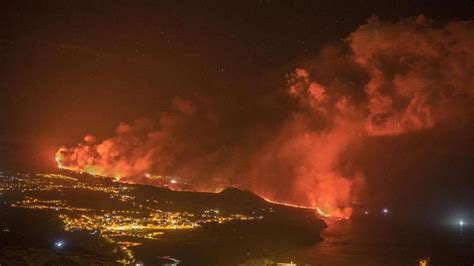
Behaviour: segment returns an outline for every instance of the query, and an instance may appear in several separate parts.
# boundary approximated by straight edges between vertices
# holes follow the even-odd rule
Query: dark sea
[[[388,219],[368,220],[326,221],[329,227],[321,231],[322,242],[309,247],[301,248],[281,253],[275,257],[278,262],[288,262],[292,261],[298,265],[420,265],[420,259],[429,259],[429,265],[474,265],[474,226],[469,224],[462,226],[457,224],[430,226],[421,224],[405,223]]]

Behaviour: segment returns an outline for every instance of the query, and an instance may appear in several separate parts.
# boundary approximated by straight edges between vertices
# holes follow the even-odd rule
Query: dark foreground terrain
[[[103,265],[126,264],[142,262],[146,265],[156,265],[179,262],[179,265],[234,265],[257,258],[272,257],[288,250],[312,246],[320,240],[319,231],[325,227],[325,223],[317,218],[313,210],[294,208],[270,203],[252,193],[232,188],[216,193],[180,192],[158,187],[117,183],[104,179],[71,173],[63,174],[27,174],[2,172],[0,179],[0,265],[72,265],[83,264]]]

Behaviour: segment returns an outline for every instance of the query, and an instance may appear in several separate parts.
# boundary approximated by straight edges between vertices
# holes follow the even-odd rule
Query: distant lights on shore
[[[59,249],[64,247],[65,243],[64,241],[60,240],[59,240],[54,243],[54,247]]]
[[[464,224],[464,221],[462,220],[461,219],[458,223],[461,228]]]

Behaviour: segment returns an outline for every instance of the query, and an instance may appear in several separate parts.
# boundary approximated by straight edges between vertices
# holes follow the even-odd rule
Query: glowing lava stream
[[[351,217],[335,217],[331,216],[331,214],[322,210],[322,209],[316,206],[316,207],[307,206],[299,205],[288,203],[275,201],[261,196],[265,201],[269,201],[268,202],[280,205],[297,208],[310,209],[316,211],[316,212],[320,217],[321,218],[325,220],[327,219],[336,220],[347,220]]]
[[[290,207],[306,209],[314,210],[319,217],[325,220],[329,219],[334,220],[346,220],[351,217],[333,217],[329,212],[323,211],[320,207],[316,206],[307,206],[288,203],[275,201],[257,194],[259,196],[266,201],[271,203]],[[61,149],[55,154],[55,159],[57,163],[57,167],[60,169],[64,169],[69,171],[76,172],[81,174],[85,172],[92,175],[107,178],[112,178],[116,182],[130,183],[134,184],[134,182],[121,181],[119,177],[112,177],[98,174],[91,171],[79,171],[73,168],[65,166],[61,164],[62,159],[61,154]],[[168,187],[170,189],[176,191],[182,191],[178,190]],[[199,192],[198,190],[194,192]]]

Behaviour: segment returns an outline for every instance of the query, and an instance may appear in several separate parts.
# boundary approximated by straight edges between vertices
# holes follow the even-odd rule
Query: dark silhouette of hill
[[[319,231],[327,226],[312,209],[297,208],[268,202],[254,193],[236,188],[228,188],[218,193],[183,191],[176,191],[163,187],[147,185],[118,183],[106,178],[100,178],[85,174],[68,172],[64,174],[73,178],[36,175],[32,174],[20,181],[14,178],[5,180],[7,182],[23,182],[22,187],[32,181],[31,190],[7,192],[0,196],[5,203],[20,202],[27,197],[34,198],[40,201],[60,201],[74,207],[90,210],[90,214],[103,215],[107,213],[127,213],[139,211],[129,217],[147,216],[151,212],[187,213],[200,220],[210,220],[210,222],[200,222],[198,227],[187,230],[165,230],[163,237],[158,240],[149,240],[123,237],[123,241],[138,241],[144,244],[132,248],[137,258],[147,265],[153,265],[157,257],[171,256],[182,261],[182,265],[234,265],[253,257],[270,256],[284,250],[312,245],[320,240]],[[8,232],[0,232],[0,247],[10,247],[19,246],[25,249],[34,248],[48,250],[57,239],[65,239],[70,252],[78,253],[77,257],[87,259],[96,259],[89,251],[96,251],[98,256],[108,256],[114,253],[115,248],[113,243],[108,243],[97,234],[82,231],[65,232],[58,218],[60,210],[44,209],[13,208],[7,203],[0,207],[1,228],[8,228]],[[38,252],[45,262],[58,263],[69,262],[72,258]],[[35,190],[39,184],[53,185],[61,189]],[[247,217],[241,219],[219,220],[224,217],[237,217]],[[22,250],[17,250],[14,254],[22,254]],[[75,215],[74,210],[68,213]]]

